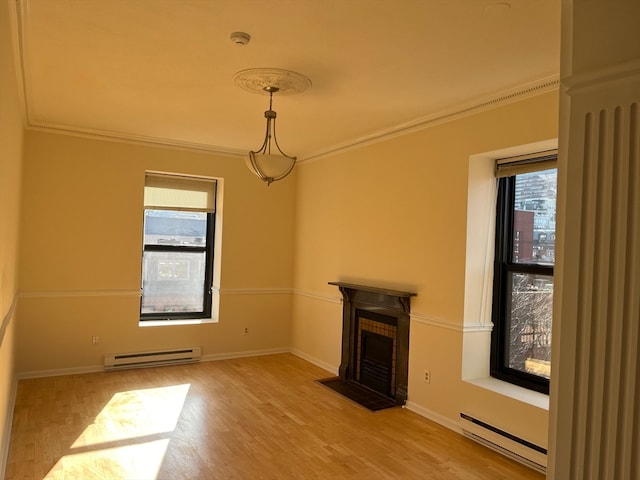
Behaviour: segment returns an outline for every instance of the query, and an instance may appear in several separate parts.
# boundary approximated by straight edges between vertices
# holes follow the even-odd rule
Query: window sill
[[[537,392],[490,377],[466,380],[464,381],[479,387],[493,392],[533,406],[548,411],[549,407],[549,396],[545,394]]]
[[[210,324],[214,324],[219,322],[215,319],[209,318],[202,319],[192,319],[170,320],[149,320],[139,321],[139,327],[155,327],[178,326],[191,325]]]

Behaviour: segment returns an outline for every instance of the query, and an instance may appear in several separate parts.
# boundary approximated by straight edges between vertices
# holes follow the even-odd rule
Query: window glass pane
[[[550,369],[551,349],[552,308],[553,300],[553,276],[518,273],[511,273],[509,277],[510,293],[510,307],[507,312],[509,318],[507,319],[509,336],[507,350],[509,368],[549,378]]]
[[[195,246],[203,247],[206,243],[207,213],[203,212],[174,211],[166,210],[150,210],[145,210],[144,231],[144,243],[147,245],[172,245]]]
[[[546,170],[516,175],[515,190],[512,262],[517,263],[532,263],[546,265],[553,265],[555,258],[556,199],[557,191],[557,169]]]
[[[142,314],[180,312],[203,312],[205,268],[205,252],[154,252],[146,251],[143,255],[143,291],[141,309]]]

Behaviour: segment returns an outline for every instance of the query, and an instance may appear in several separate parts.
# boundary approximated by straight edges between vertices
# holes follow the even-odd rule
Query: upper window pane
[[[176,211],[162,210],[145,210],[144,233],[144,241],[145,245],[175,245],[204,247],[206,243],[207,225],[207,212],[201,212]]]
[[[515,194],[513,224],[513,247],[511,252],[512,262],[546,265],[553,265],[555,260],[556,199],[557,193],[557,168],[546,170],[516,175],[515,184]]]

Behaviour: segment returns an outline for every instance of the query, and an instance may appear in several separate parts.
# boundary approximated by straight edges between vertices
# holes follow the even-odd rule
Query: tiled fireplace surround
[[[338,287],[343,297],[342,355],[338,374],[345,382],[353,382],[361,384],[361,363],[362,335],[364,331],[390,338],[393,343],[393,352],[391,356],[391,382],[386,392],[381,392],[393,399],[397,405],[403,405],[407,400],[410,298],[416,294],[414,293],[340,282],[328,282]]]

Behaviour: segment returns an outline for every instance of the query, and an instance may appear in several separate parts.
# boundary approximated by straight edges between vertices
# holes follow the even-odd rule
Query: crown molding
[[[394,138],[472,115],[559,89],[559,76],[555,75],[537,81],[528,83],[468,102],[459,104],[442,111],[341,143],[307,154],[301,154],[296,164],[304,164]],[[32,121],[25,104],[27,130],[45,132],[93,139],[187,151],[195,151],[236,158],[244,158],[246,151],[218,146],[154,137],[60,125],[52,123]]]
[[[128,134],[116,132],[86,129],[79,127],[72,127],[43,122],[37,123],[32,122],[27,118],[26,130],[35,131],[92,139],[144,146],[149,146],[174,150],[205,153],[235,158],[245,157],[247,153],[246,151],[192,142],[181,141],[156,137]]]
[[[441,111],[398,125],[373,133],[305,155],[297,163],[301,164],[308,163],[327,157],[380,142],[428,128],[436,125],[453,121],[462,118],[474,115],[484,111],[500,107],[546,93],[558,90],[560,84],[559,75],[554,75],[530,82],[467,102],[458,104]]]

